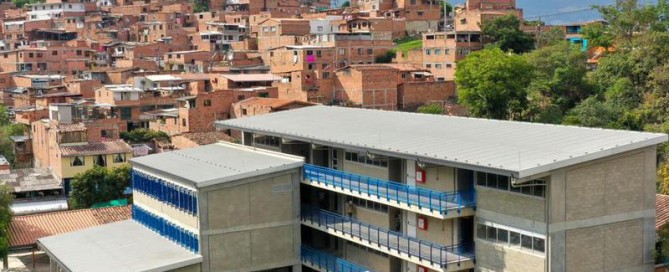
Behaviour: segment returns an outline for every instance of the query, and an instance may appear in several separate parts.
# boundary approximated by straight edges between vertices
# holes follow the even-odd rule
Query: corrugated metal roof
[[[166,271],[202,262],[202,256],[195,254],[137,223],[131,220],[125,220],[78,231],[39,239],[38,246],[56,259],[71,271],[95,271],[99,272],[110,271]]]
[[[221,76],[230,80],[238,82],[248,82],[269,81],[276,81],[281,80],[281,77],[276,76],[272,74],[222,74]]]
[[[225,182],[281,171],[299,167],[304,163],[302,158],[280,153],[261,150],[257,150],[253,148],[236,144],[219,142],[219,143],[181,150],[150,155],[131,159],[131,163],[135,169],[152,173],[157,175],[180,179],[185,183],[198,187],[203,187]]]
[[[126,143],[122,141],[109,141],[107,142],[90,143],[82,145],[60,145],[61,155],[62,156],[93,155],[104,154],[128,153],[132,152],[131,147]]]
[[[528,177],[571,165],[604,157],[623,152],[657,144],[667,141],[667,135],[663,134],[554,125],[410,113],[323,106],[313,106],[259,116],[220,121],[216,124],[218,128],[237,129],[309,142],[405,158],[418,159],[422,161],[512,175],[518,178]]]
[[[131,206],[125,206],[121,207],[116,207],[93,209],[86,209],[57,212],[18,216],[13,216],[10,225],[10,247],[14,248],[34,245],[37,239],[50,236],[79,230],[108,223],[124,220],[131,218]]]

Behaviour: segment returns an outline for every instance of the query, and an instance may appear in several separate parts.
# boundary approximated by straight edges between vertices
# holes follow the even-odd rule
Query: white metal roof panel
[[[202,257],[174,243],[132,220],[125,220],[77,231],[38,239],[38,244],[41,249],[45,249],[50,255],[55,256],[58,262],[65,266],[71,271],[96,271],[100,272],[111,271],[165,271],[199,263],[202,261]]]
[[[254,117],[217,121],[217,128],[237,129],[292,139],[377,153],[473,169],[482,169],[509,174],[521,179],[571,165],[661,143],[667,141],[667,135],[663,134],[530,123],[386,111],[324,106],[313,106]]]
[[[133,158],[130,163],[139,170],[150,172],[154,174],[177,178],[196,187],[203,187],[225,182],[238,180],[270,173],[301,167],[303,163],[303,158],[276,152],[268,151],[231,143],[219,142],[219,143],[181,150]]]

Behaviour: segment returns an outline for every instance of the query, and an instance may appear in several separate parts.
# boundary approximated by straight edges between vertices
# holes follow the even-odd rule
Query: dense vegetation
[[[166,133],[162,131],[158,131],[146,129],[136,129],[129,132],[121,132],[119,137],[128,143],[132,144],[139,143],[146,143],[152,140],[167,141],[171,140],[170,136]]]
[[[9,112],[5,106],[0,105],[0,154],[4,156],[12,165],[15,161],[15,157],[13,147],[13,143],[9,136],[23,135],[26,130],[27,129],[25,125],[12,123],[11,118],[9,115]]]
[[[129,164],[115,168],[108,168],[97,166],[82,173],[76,175],[72,180],[72,190],[70,200],[70,209],[76,209],[88,208],[96,203],[109,201],[122,198],[124,197],[123,193],[126,188],[130,186],[130,174],[131,168]]]

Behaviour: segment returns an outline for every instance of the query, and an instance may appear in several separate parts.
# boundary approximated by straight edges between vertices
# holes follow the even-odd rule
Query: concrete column
[[[406,234],[411,237],[416,237],[416,228],[417,222],[416,213],[408,211],[405,211],[404,215],[406,215],[403,224],[406,224],[404,229],[407,229]],[[415,167],[416,161],[414,160],[406,160],[406,184],[410,186],[416,186],[415,175],[415,171],[416,171]]]
[[[555,173],[550,177],[550,181],[547,182],[546,188],[548,220],[547,246],[548,252],[547,258],[548,262],[547,266],[548,271],[559,272],[566,272],[566,230],[552,231],[551,227],[565,222],[566,218],[566,171],[563,170]]]

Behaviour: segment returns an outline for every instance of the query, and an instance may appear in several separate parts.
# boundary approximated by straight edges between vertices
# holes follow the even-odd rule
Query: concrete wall
[[[375,166],[351,161],[347,161],[341,156],[340,160],[343,165],[343,171],[377,178],[388,180],[388,169],[383,167]],[[341,155],[345,155],[342,152]]]
[[[520,272],[545,271],[545,258],[541,256],[537,255],[517,249],[496,245],[495,244],[477,239],[476,247],[477,271],[491,271]]]
[[[425,169],[426,175],[426,183],[417,183],[416,186],[418,187],[430,189],[437,191],[455,191],[455,169],[451,167],[443,166],[429,166]]]
[[[417,238],[436,243],[443,245],[453,245],[453,233],[455,228],[454,224],[454,220],[443,220],[427,216],[423,216],[428,220],[428,229],[424,230],[417,228],[416,233]]]
[[[537,197],[528,196],[521,194],[476,185],[477,195],[477,215],[481,216],[481,211],[488,214],[492,214],[501,215],[518,219],[524,219],[523,223],[519,222],[510,226],[524,229],[544,224],[536,224],[545,222],[545,200]],[[497,222],[497,218],[487,218]],[[508,222],[499,222],[498,223],[508,225]],[[485,217],[491,217],[483,215]]]
[[[205,259],[203,269],[209,271],[255,271],[297,265],[299,261],[300,232],[298,199],[299,195],[299,174],[296,170],[251,179],[221,184],[204,189],[200,200],[203,206],[201,215],[202,225],[202,254]]]
[[[355,219],[359,220],[366,223],[386,229],[390,229],[390,219],[387,213],[385,213],[357,206],[356,211],[354,215]]]
[[[655,206],[656,153],[655,147],[649,147],[557,171],[551,176],[550,191],[550,223],[549,227],[550,241],[549,245],[551,271],[651,271],[653,266],[652,252],[654,248],[655,236],[654,226]]]
[[[345,243],[345,258],[350,261],[368,268],[372,271],[390,271],[390,258],[386,257],[370,252],[368,252],[358,247]]]

